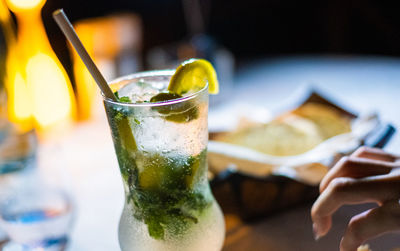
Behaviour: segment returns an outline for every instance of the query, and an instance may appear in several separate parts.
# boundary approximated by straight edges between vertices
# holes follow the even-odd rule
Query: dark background
[[[399,13],[400,1],[356,0],[308,0],[303,1],[293,0],[199,0],[206,17],[206,31],[233,53],[239,65],[249,60],[270,56],[301,54],[360,54],[400,56],[400,17]],[[143,22],[143,52],[145,53],[152,47],[184,39],[188,34],[186,27],[181,0],[119,0],[107,1],[85,0],[48,0],[43,10],[43,18],[53,47],[64,63],[68,61],[64,38],[51,17],[52,10],[63,7],[72,22],[80,19],[105,15],[123,11],[130,11],[140,15]]]

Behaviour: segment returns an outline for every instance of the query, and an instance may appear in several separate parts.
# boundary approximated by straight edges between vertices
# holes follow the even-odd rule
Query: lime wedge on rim
[[[216,72],[214,68],[210,62],[204,59],[190,59],[185,61],[178,66],[174,74],[171,78],[168,89],[171,93],[182,95],[186,93],[192,92],[196,92],[204,88],[208,81],[209,94],[218,94],[219,88],[217,76]]]

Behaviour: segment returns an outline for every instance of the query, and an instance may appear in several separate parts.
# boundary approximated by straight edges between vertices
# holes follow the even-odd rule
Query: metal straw
[[[64,12],[63,9],[59,9],[53,12],[53,17],[60,28],[66,37],[71,43],[86,66],[92,76],[103,93],[105,97],[112,100],[117,101],[117,99],[108,85],[107,82],[96,66],[81,42],[74,29]]]

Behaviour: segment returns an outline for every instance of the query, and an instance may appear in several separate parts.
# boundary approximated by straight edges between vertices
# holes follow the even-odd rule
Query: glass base
[[[214,201],[210,207],[205,210],[204,214],[200,217],[198,222],[191,227],[187,232],[175,237],[171,236],[166,236],[165,240],[159,240],[155,239],[148,234],[148,228],[146,224],[134,218],[132,205],[125,205],[120,221],[119,228],[119,242],[122,251],[145,251],[149,250],[156,251],[182,251],[186,250],[195,251],[221,251],[224,242],[225,232],[225,225],[223,215],[221,210],[217,203]]]
[[[30,156],[30,157],[14,160],[3,163],[0,163],[0,175],[5,174],[6,174],[22,170],[36,161],[34,156]]]
[[[6,243],[3,248],[2,251],[61,251],[65,250],[67,240],[66,236],[62,238],[54,239],[49,239],[42,242],[38,245],[30,246],[14,242],[11,241]]]

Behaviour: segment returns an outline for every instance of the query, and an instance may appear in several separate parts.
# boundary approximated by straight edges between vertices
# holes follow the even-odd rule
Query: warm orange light
[[[93,78],[82,61],[79,56],[73,48],[69,48],[72,53],[73,65],[73,69],[76,85],[77,96],[78,112],[78,118],[81,120],[88,120],[92,117],[95,105],[99,105],[101,99],[98,88]],[[94,33],[93,28],[89,25],[84,24],[86,23],[82,23],[75,26],[75,29],[86,49],[92,57],[96,61],[93,55],[94,47]]]
[[[65,120],[71,116],[71,109],[72,105],[70,96],[71,92],[68,87],[67,77],[65,72],[61,70],[60,65],[50,56],[42,53],[38,53],[30,58],[26,67],[27,77],[27,81],[30,85],[33,105],[32,105],[34,117],[40,128],[44,128],[50,126],[58,122]]]
[[[101,107],[101,98],[99,90],[93,78],[81,60],[76,56],[74,57],[73,70],[74,74],[76,83],[77,98],[78,108],[79,108],[78,113],[78,118],[81,120],[88,120],[93,117],[94,112],[96,107]]]
[[[116,34],[118,27],[118,19],[114,17],[105,17],[81,21],[75,24],[75,29],[86,49],[92,57],[97,65],[101,68],[103,74],[107,79],[115,78],[115,72],[112,72],[113,69],[107,69],[107,63],[113,61],[120,50],[120,44],[118,34]],[[100,106],[101,98],[98,88],[92,77],[75,50],[71,48],[73,60],[73,68],[77,89],[78,113],[79,120],[88,120],[94,117],[95,108]]]
[[[118,15],[114,15],[103,17],[82,20],[74,24],[75,29],[83,44],[101,70],[106,79],[114,79],[117,75],[117,68],[114,63],[118,57],[125,52],[131,53],[138,50],[141,45],[141,22],[139,17],[133,14],[127,13],[119,13]],[[80,58],[74,49],[70,46],[73,62],[73,68],[76,85],[78,108],[78,116],[80,120],[87,120],[93,118],[99,107],[101,107],[101,96],[95,82]],[[132,68],[130,74],[138,69]]]
[[[17,48],[15,33],[15,28],[13,24],[13,21],[7,8],[3,0],[0,0],[0,18],[1,26],[6,43],[7,48],[7,52],[5,66],[5,76],[2,80],[5,84],[8,98],[7,101],[7,106],[8,118],[17,125],[21,131],[27,131],[32,129],[32,119],[31,100],[27,84],[25,80],[25,73],[21,62],[22,58],[20,52]]]
[[[75,103],[74,96],[70,81],[64,69],[50,46],[41,18],[41,10],[46,0],[6,0],[7,5],[15,14],[18,24],[18,40],[15,47],[22,54],[23,58],[19,60],[13,60],[10,64],[10,68],[16,68],[17,63],[22,71],[22,74],[18,75],[16,70],[10,81],[10,93],[12,94],[11,117],[20,121],[24,118],[29,117],[33,117],[35,127],[40,132],[44,132],[56,126],[67,124],[75,117]],[[25,107],[29,103],[28,109]]]
[[[46,0],[6,0],[6,2],[9,8],[14,12],[24,11],[27,10],[38,9],[40,10],[43,6],[45,4]]]
[[[15,74],[11,77],[13,77],[10,82],[14,85],[13,93],[12,94],[9,98],[14,100],[18,100],[20,102],[14,102],[14,107],[13,105],[14,113],[11,114],[11,116],[15,116],[11,119],[16,122],[29,120],[32,114],[31,106],[31,102],[30,95],[28,89],[26,85],[26,82],[22,76],[20,72],[15,72]]]

